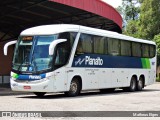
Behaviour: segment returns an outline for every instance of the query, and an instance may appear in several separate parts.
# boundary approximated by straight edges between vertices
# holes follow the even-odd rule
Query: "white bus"
[[[20,35],[17,41],[12,41],[7,43],[4,48],[4,54],[7,55],[7,50],[8,46],[16,43],[16,45],[13,58],[11,75],[10,82],[11,87],[13,91],[22,91],[33,92],[38,96],[42,96],[49,92],[63,92],[70,96],[75,96],[79,94],[83,90],[93,90],[98,89],[102,91],[109,90],[107,91],[113,90],[116,88],[121,88],[125,90],[132,91],[140,91],[147,85],[153,84],[156,79],[156,46],[154,42],[146,40],[138,39],[117,33],[93,28],[76,25],[58,24],[60,25],[47,25],[30,28],[23,31]]]

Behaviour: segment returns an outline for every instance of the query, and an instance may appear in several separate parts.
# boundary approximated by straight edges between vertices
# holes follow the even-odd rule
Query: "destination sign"
[[[22,37],[22,40],[26,41],[29,40],[31,40],[29,41],[33,40],[33,37],[31,36],[26,36]]]

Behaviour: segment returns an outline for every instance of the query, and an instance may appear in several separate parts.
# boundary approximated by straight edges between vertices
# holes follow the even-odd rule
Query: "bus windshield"
[[[15,53],[13,59],[13,69],[15,70],[27,72],[40,71],[44,70],[49,69],[51,68],[52,56],[49,56],[49,46],[52,41],[56,40],[58,35],[56,34],[57,35],[45,36],[23,36],[19,37],[19,41],[17,45],[16,44]]]

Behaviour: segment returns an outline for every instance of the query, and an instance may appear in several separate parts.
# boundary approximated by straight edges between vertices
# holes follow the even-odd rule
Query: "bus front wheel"
[[[72,97],[77,96],[80,92],[81,89],[79,80],[76,78],[74,78],[71,82],[69,91],[64,93],[66,94],[66,95],[70,97]]]
[[[47,93],[43,92],[34,92],[34,94],[38,97],[42,97]]]

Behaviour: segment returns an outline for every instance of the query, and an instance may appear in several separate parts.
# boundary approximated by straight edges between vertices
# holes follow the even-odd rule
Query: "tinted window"
[[[105,37],[94,36],[93,38],[94,42],[94,53],[99,54],[104,54],[104,45]]]
[[[149,53],[150,49],[149,51],[149,45],[145,44],[142,44],[142,57],[144,57],[148,58],[149,57]]]
[[[92,53],[92,36],[90,35],[85,34],[81,34],[80,39],[79,37],[79,42],[78,43],[76,52],[77,54],[82,53]]]
[[[132,42],[132,55],[136,57],[141,57],[141,43]]]
[[[108,54],[113,55],[120,55],[120,47],[119,40],[111,38],[109,38],[108,41]]]
[[[64,33],[60,33],[58,37],[58,39],[67,39],[67,41],[59,44],[56,46],[56,50],[55,55],[56,53],[55,57],[56,55],[55,60],[55,64],[54,62],[55,66],[55,70],[56,69],[66,64],[68,63],[66,62],[68,62],[72,47],[76,37],[77,33],[73,32],[66,32]]]
[[[124,56],[131,56],[131,42],[127,41],[122,41],[121,39],[121,55]]]
[[[104,54],[108,54],[108,38],[105,38],[104,43]]]
[[[69,50],[71,50],[72,47],[76,37],[77,33],[73,32],[66,32],[59,34],[58,39],[67,39],[66,45],[67,44]]]
[[[71,47],[73,45],[77,35],[77,33],[73,32],[71,32],[70,35],[70,41]]]
[[[151,59],[153,57],[155,57],[156,51],[156,47],[154,45],[150,45],[150,55]]]

